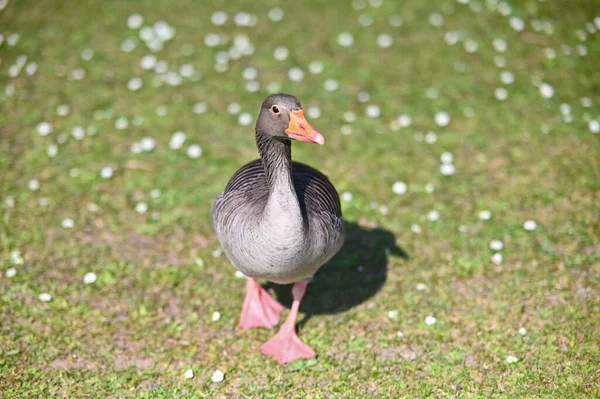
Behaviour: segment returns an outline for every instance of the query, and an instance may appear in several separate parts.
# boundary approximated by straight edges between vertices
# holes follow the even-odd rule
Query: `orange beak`
[[[316,143],[321,145],[325,143],[324,137],[307,122],[303,110],[289,112],[290,120],[289,125],[285,132],[290,138],[300,141]]]

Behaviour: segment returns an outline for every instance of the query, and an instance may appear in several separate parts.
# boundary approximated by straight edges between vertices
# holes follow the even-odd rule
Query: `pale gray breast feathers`
[[[262,277],[277,282],[290,282],[297,278],[310,277],[315,271],[338,252],[343,243],[344,231],[339,197],[335,189],[325,175],[304,164],[293,162],[292,167],[293,182],[302,215],[305,233],[302,245],[302,256],[282,262],[278,265],[254,265],[261,269],[256,277]],[[255,261],[256,251],[262,251],[265,255],[274,253],[274,248],[255,248],[257,244],[265,246],[269,242],[276,244],[275,237],[266,237],[268,230],[256,228],[260,225],[262,215],[269,197],[269,190],[261,160],[258,159],[240,168],[231,178],[225,190],[217,200],[213,208],[213,221],[219,239],[227,255],[234,265],[243,272],[252,276],[252,270],[247,269]],[[306,274],[302,276],[290,276],[289,273]],[[265,258],[258,261],[268,263],[269,259]],[[278,253],[285,259],[285,253]],[[277,279],[278,272],[282,278]],[[281,252],[286,248],[279,248]],[[271,278],[265,274],[271,274]]]

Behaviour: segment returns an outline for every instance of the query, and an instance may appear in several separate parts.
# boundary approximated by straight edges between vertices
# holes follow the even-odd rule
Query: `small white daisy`
[[[448,113],[444,112],[437,112],[434,118],[435,122],[438,126],[443,127],[447,126],[450,122],[450,117]]]
[[[43,302],[49,302],[52,300],[52,296],[48,293],[40,293],[38,297],[39,300]]]
[[[190,368],[191,369],[187,369],[184,373],[184,378],[187,379],[192,379],[194,377],[194,373],[192,369]]]
[[[397,182],[395,182],[392,187],[392,191],[397,195],[402,195],[406,193],[407,191],[407,187],[406,183],[399,181]]]
[[[211,377],[212,382],[217,383],[222,382],[224,378],[224,373],[220,370],[218,369],[214,371]]]
[[[191,145],[190,145],[187,150],[187,154],[190,158],[195,159],[200,158],[203,152],[201,147],[199,145],[195,144]]]
[[[96,274],[92,272],[89,272],[84,275],[83,280],[84,284],[88,285],[92,284],[97,281],[97,276]]]
[[[490,249],[494,250],[495,251],[499,251],[503,249],[504,247],[503,241],[495,239],[493,240],[491,240],[489,245]]]
[[[523,227],[525,230],[529,231],[533,231],[537,229],[537,223],[533,220],[528,220],[524,222]]]
[[[503,260],[503,257],[501,253],[495,253],[492,257],[491,259],[494,264],[498,265],[502,264]]]
[[[337,41],[339,45],[343,47],[347,47],[351,46],[354,42],[354,38],[353,35],[348,32],[343,32],[338,35]]]
[[[110,166],[105,166],[101,168],[100,172],[100,176],[104,179],[108,179],[112,178],[114,173],[114,169]]]
[[[74,227],[75,224],[73,219],[69,218],[62,219],[61,226],[66,229],[70,229]]]
[[[432,326],[436,324],[437,323],[437,319],[434,316],[430,315],[426,317],[424,321],[427,326]]]
[[[554,94],[554,89],[550,84],[546,83],[542,83],[539,87],[539,90],[541,94],[544,98],[552,98]]]
[[[144,214],[146,213],[148,209],[148,205],[144,202],[140,202],[136,204],[135,208],[136,212],[140,214]]]
[[[492,216],[492,215],[491,211],[487,210],[481,210],[478,215],[479,219],[484,220],[490,220]]]
[[[248,126],[252,123],[253,119],[252,115],[250,113],[246,112],[242,113],[241,113],[238,118],[238,124],[242,125],[243,126]]]
[[[427,215],[427,219],[430,221],[438,221],[440,216],[439,212],[435,210],[431,210]]]
[[[512,355],[509,355],[508,357],[507,355],[506,362],[509,364],[517,363],[519,360],[518,358]]]

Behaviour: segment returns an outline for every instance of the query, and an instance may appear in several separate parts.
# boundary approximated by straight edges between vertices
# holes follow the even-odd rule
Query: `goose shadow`
[[[383,286],[387,277],[388,257],[394,255],[408,260],[408,254],[397,244],[394,236],[390,231],[380,228],[368,229],[351,222],[345,221],[346,238],[343,247],[330,261],[320,268],[308,286],[305,296],[301,303],[300,310],[306,314],[305,318],[298,324],[300,328],[312,315],[327,314],[334,314],[346,311],[362,303],[375,295]],[[292,302],[291,288],[293,284],[283,285],[268,282],[265,287],[273,290],[279,302],[289,308]]]

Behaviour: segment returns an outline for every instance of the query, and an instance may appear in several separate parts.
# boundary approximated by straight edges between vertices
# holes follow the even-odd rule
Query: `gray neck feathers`
[[[300,206],[293,182],[292,174],[291,145],[290,140],[279,140],[267,134],[256,131],[256,143],[261,157],[269,188],[269,197],[262,218],[265,226],[271,226],[275,233],[300,233],[303,229],[304,223]]]

